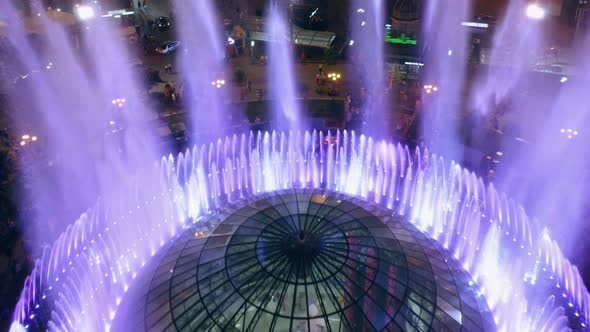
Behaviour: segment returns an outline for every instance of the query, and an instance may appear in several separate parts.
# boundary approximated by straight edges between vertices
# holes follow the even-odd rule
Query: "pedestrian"
[[[345,114],[347,127],[348,127],[352,119],[352,109],[351,105],[352,101],[351,92],[347,93],[345,100]]]
[[[169,83],[166,83],[164,87],[164,95],[167,99],[170,96],[171,88]]]
[[[258,88],[257,91],[257,97],[259,101],[263,99],[263,92],[261,88]]]
[[[176,91],[176,96],[177,100],[180,99],[182,99],[183,93],[184,88],[182,83],[183,82],[179,83],[177,88],[175,89]]]
[[[248,93],[251,93],[252,91],[252,82],[253,81],[249,80],[247,82],[247,89]]]

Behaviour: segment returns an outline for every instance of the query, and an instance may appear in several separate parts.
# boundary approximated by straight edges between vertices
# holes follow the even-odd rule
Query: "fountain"
[[[220,43],[224,40],[222,30],[223,24],[217,16],[213,7],[213,1],[190,2],[179,0],[173,2],[176,15],[176,24],[178,37],[182,42],[181,48],[177,53],[178,62],[180,66],[180,71],[185,94],[183,103],[191,115],[192,126],[201,136],[211,137],[215,135],[215,128],[223,128],[225,111],[223,101],[227,99],[227,91],[224,86],[229,79],[226,75],[223,60],[225,56],[224,44]],[[219,81],[224,83],[223,85],[215,84]],[[208,110],[204,114],[203,110]]]
[[[294,61],[292,54],[293,51],[291,47],[294,37],[292,31],[291,23],[286,20],[282,12],[282,6],[280,6],[278,1],[270,1],[270,8],[265,31],[271,41],[269,45],[269,63],[268,78],[271,98],[275,100],[277,109],[274,113],[278,115],[277,123],[286,128],[298,128],[302,125],[300,117],[301,113],[299,103],[297,100],[296,81],[293,65]]]
[[[125,63],[125,47],[109,38],[112,30],[105,21],[86,21],[78,38],[93,65],[82,62],[63,28],[54,24],[39,6],[33,7],[49,37],[49,53],[61,61],[48,61],[33,50],[22,21],[16,16],[10,2],[0,2],[0,18],[10,23],[9,41],[16,49],[24,66],[39,78],[31,83],[31,108],[39,113],[51,153],[60,153],[66,161],[55,161],[73,176],[67,180],[55,173],[49,177],[68,198],[77,199],[75,206],[90,206],[74,223],[58,222],[59,236],[38,255],[15,309],[11,331],[34,330],[65,331],[109,331],[130,288],[136,284],[138,275],[169,245],[206,217],[213,217],[236,204],[274,191],[310,189],[340,193],[380,206],[385,211],[409,222],[438,244],[446,254],[472,276],[492,312],[498,331],[553,331],[584,330],[590,319],[590,296],[576,267],[570,263],[546,227],[546,221],[529,217],[520,203],[457,163],[438,154],[380,138],[385,135],[386,108],[382,45],[383,35],[383,2],[375,0],[367,7],[353,6],[355,46],[374,49],[362,62],[364,73],[372,73],[366,84],[373,113],[365,122],[377,138],[349,131],[304,131],[295,96],[295,80],[284,19],[274,6],[267,27],[276,41],[269,50],[270,79],[288,130],[240,133],[214,138],[211,132],[221,129],[224,107],[217,98],[206,99],[210,80],[208,67],[215,66],[223,53],[216,40],[215,15],[210,2],[176,1],[180,34],[186,47],[178,56],[192,97],[187,103],[195,121],[204,121],[210,132],[189,150],[154,161],[160,153],[149,132],[136,78]],[[457,99],[460,82],[449,81],[450,67],[463,72],[465,38],[461,37],[429,75],[449,87],[442,93],[445,104]],[[35,201],[48,209],[53,206],[45,198],[54,187],[52,182],[34,182]],[[104,136],[104,128],[121,123],[116,142],[95,139]],[[190,62],[201,42],[213,49],[197,63]],[[429,29],[459,23],[458,17],[434,24]],[[434,44],[432,56],[439,56],[445,47]],[[204,106],[216,113],[211,118],[201,113]],[[305,234],[297,234],[295,241],[305,242]],[[81,96],[73,96],[71,86],[76,86]],[[433,126],[445,125],[435,118]]]
[[[348,43],[355,60],[356,72],[350,73],[356,77],[361,77],[364,91],[364,119],[366,131],[372,133],[377,137],[384,137],[388,134],[386,129],[391,117],[390,112],[387,111],[389,107],[386,91],[386,73],[384,57],[384,45],[383,41],[385,37],[384,23],[385,18],[384,9],[384,1],[374,0],[370,1],[354,0],[350,5],[351,37],[352,43]]]
[[[569,263],[547,231],[528,217],[520,206],[491,185],[485,186],[481,179],[453,162],[448,163],[441,157],[419,149],[412,151],[406,146],[347,132],[263,132],[229,136],[212,143],[194,147],[175,157],[164,158],[149,171],[157,180],[118,188],[75,222],[41,258],[26,283],[14,317],[20,325],[68,331],[82,325],[93,331],[109,325],[116,315],[118,305],[139,271],[161,246],[186,227],[199,222],[199,217],[219,211],[235,202],[254,195],[289,188],[321,188],[350,195],[382,205],[396,215],[403,216],[446,248],[478,282],[493,313],[500,330],[538,331],[535,326],[560,322],[552,331],[567,327],[568,318],[584,327],[587,323],[589,295],[576,268]]]
[[[428,118],[422,122],[424,137],[430,147],[450,158],[457,160],[462,156],[462,143],[459,136],[459,125],[461,117],[459,113],[461,96],[465,83],[466,71],[469,60],[468,56],[469,40],[468,32],[460,23],[467,21],[470,13],[470,6],[469,1],[461,1],[455,2],[451,5],[443,1],[428,1],[426,4],[425,17],[422,34],[422,39],[427,44],[422,46],[426,49],[424,61],[427,65],[424,72],[425,89],[422,90],[422,100],[424,104],[424,108],[428,110],[424,116]],[[450,38],[434,38],[434,36],[453,36]],[[432,89],[427,88],[432,85]]]

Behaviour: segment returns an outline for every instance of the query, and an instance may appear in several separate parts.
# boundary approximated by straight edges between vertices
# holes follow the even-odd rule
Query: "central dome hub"
[[[299,261],[310,261],[318,255],[321,249],[321,243],[319,238],[312,232],[305,230],[301,230],[296,232],[292,232],[282,243],[281,248],[289,259]]]
[[[329,220],[318,216],[302,214],[293,214],[275,219],[262,229],[256,241],[256,256],[261,266],[272,276],[285,282],[294,283],[305,283],[312,282],[312,275],[320,270],[323,276],[319,279],[331,276],[339,271],[347,258],[348,254],[348,247],[345,233]]]

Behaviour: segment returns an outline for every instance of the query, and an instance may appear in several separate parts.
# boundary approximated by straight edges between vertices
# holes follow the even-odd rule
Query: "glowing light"
[[[340,79],[341,78],[341,74],[337,73],[329,73],[328,76],[329,79],[333,81],[336,81]]]
[[[354,44],[354,40],[350,40],[349,45],[349,46],[353,46]]]
[[[79,19],[83,20],[87,20],[92,18],[95,16],[95,12],[93,8],[89,6],[78,6],[76,9],[76,13]]]
[[[539,20],[544,18],[545,16],[545,9],[537,4],[535,3],[531,3],[527,6],[526,11],[526,16],[532,19]]]
[[[564,76],[565,77],[561,77],[560,82],[563,83],[567,82],[568,78]]]
[[[489,26],[489,24],[488,23],[474,22],[462,22],[461,24],[462,26],[479,28],[483,28],[487,29]]]
[[[308,17],[311,18],[316,15],[319,10],[319,8],[317,8],[311,13],[312,14]]]
[[[560,129],[560,133],[561,133],[570,140],[579,135],[579,133],[578,131],[571,128],[562,128]]]
[[[126,102],[126,99],[124,98],[117,98],[112,100],[112,104],[115,105],[120,108],[123,108]]]
[[[426,84],[428,85],[424,85],[424,89],[427,94],[432,94],[430,93],[434,92],[438,91],[438,86],[430,84]]]
[[[219,89],[224,86],[226,82],[222,79],[217,79],[219,80],[212,81],[211,85],[214,86]]]

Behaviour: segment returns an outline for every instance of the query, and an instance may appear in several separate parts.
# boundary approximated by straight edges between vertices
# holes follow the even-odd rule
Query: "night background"
[[[40,0],[5,0],[0,7],[0,330],[8,330],[27,277],[48,249],[82,213],[89,221],[94,207],[106,205],[105,210],[122,209],[126,197],[144,197],[139,193],[108,195],[128,185],[126,177],[148,188],[155,178],[142,168],[166,156],[184,152],[195,144],[218,148],[227,143],[225,153],[239,148],[216,138],[241,133],[295,128],[325,133],[325,141],[312,144],[318,159],[320,145],[332,146],[327,133],[345,129],[401,144],[435,153],[474,172],[473,186],[459,192],[471,194],[489,186],[512,197],[485,208],[492,212],[510,208],[510,221],[500,220],[514,231],[514,239],[550,235],[565,257],[580,270],[586,296],[590,284],[588,184],[590,174],[586,127],[590,107],[587,103],[589,32],[587,0],[462,0],[449,4],[436,0],[385,0],[377,13],[359,6],[360,0],[287,0],[270,2],[266,0],[225,0],[184,2],[157,0]],[[482,235],[484,230],[464,227],[462,237]],[[524,213],[542,224],[519,224]],[[208,208],[187,205],[182,208],[205,213]],[[274,22],[273,8],[277,8],[281,20]],[[233,184],[221,183],[210,185],[227,189]],[[212,151],[208,160],[222,161]],[[585,325],[576,327],[570,322],[571,330],[585,330]],[[534,254],[548,249],[532,246]],[[570,289],[573,280],[561,276]],[[437,164],[428,156],[425,165]],[[473,205],[486,199],[475,197]],[[501,257],[511,256],[499,248]],[[188,174],[181,179],[190,185]]]

